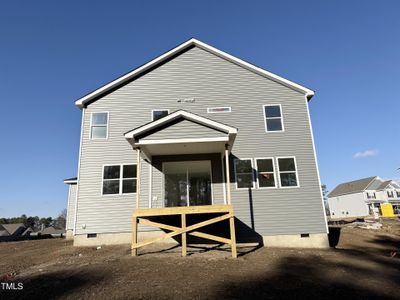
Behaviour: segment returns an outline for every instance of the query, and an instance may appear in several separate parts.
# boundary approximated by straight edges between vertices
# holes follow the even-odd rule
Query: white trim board
[[[139,146],[142,145],[167,144],[186,143],[190,143],[211,142],[228,142],[230,138],[226,137],[215,137],[213,138],[195,138],[175,139],[170,139],[150,140],[144,140],[138,143],[135,144]]]
[[[160,63],[170,58],[180,52],[192,46],[196,46],[211,53],[258,74],[304,94],[309,99],[314,95],[314,91],[263,69],[238,58],[211,46],[196,39],[192,38],[169,51],[157,57],[149,62],[118,78],[88,94],[82,97],[75,102],[75,105],[81,108],[85,107],[87,103],[104,93],[112,89],[116,86],[122,84],[139,75]]]

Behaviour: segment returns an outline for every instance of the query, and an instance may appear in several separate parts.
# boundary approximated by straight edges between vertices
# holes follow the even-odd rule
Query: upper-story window
[[[234,164],[235,175],[236,185],[237,188],[253,188],[254,186],[253,174],[252,161],[251,159],[235,159]]]
[[[152,110],[152,121],[155,121],[168,115],[169,114],[169,110]]]
[[[279,105],[265,105],[263,106],[265,123],[265,128],[266,132],[275,132],[284,131],[282,112],[282,110],[281,105],[277,104]]]
[[[375,192],[367,192],[366,195],[367,195],[367,199],[376,199],[376,196]]]
[[[393,198],[394,196],[394,195],[393,191],[387,191],[387,194],[389,198]]]
[[[95,112],[97,113],[92,113],[91,118],[91,125],[90,138],[93,139],[107,139],[108,135],[108,118],[109,120],[108,112]]]
[[[273,158],[257,158],[255,159],[257,171],[257,182],[258,188],[271,188],[276,187],[276,183],[274,169],[274,165]]]
[[[278,168],[280,187],[284,188],[285,187],[297,187],[299,186],[297,170],[296,161],[294,157],[279,157],[278,159],[277,157],[278,164]]]
[[[396,191],[397,198],[400,198],[400,191]]]

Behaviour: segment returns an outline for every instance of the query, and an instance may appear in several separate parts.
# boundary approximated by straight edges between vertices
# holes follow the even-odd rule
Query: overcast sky
[[[43,216],[56,216],[67,204],[67,187],[63,182],[64,178],[76,176],[78,156],[81,113],[73,104],[76,99],[192,37],[197,38],[229,53],[312,89],[316,91],[316,96],[310,101],[310,107],[322,182],[331,190],[340,182],[376,175],[386,178],[400,178],[399,110],[400,60],[400,1],[240,1],[205,1],[137,1],[137,5],[130,1],[1,1],[0,6],[0,92],[1,115],[0,122],[2,135],[0,151],[0,217],[28,214]]]

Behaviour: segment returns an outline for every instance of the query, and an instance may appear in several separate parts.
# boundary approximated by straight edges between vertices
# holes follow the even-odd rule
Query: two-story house
[[[400,204],[400,186],[392,180],[383,180],[376,176],[374,176],[340,184],[328,194],[328,203],[330,211],[330,216],[334,219],[350,217],[363,217],[376,214],[377,215],[382,215],[381,205],[387,204],[391,204],[395,214],[399,214]]]
[[[304,247],[328,247],[327,226],[324,211],[308,104],[313,95],[313,91],[262,69],[195,39],[191,39],[136,69],[77,100],[75,104],[83,112],[77,177],[64,181],[69,184],[67,234],[74,239],[74,245],[86,245],[128,243],[132,240],[132,213],[139,208],[156,208],[233,205],[237,241],[261,240],[265,246]],[[137,237],[157,236],[161,232],[152,227],[139,225]]]

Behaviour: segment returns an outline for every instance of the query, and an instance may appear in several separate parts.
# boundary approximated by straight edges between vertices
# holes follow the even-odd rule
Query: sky
[[[321,179],[330,191],[340,182],[376,175],[386,179],[400,179],[399,101],[400,73],[400,1],[118,1],[0,1],[0,125],[2,136],[0,144],[0,217],[26,215],[55,216],[67,205],[67,188],[62,179],[76,176],[77,171],[81,118],[81,111],[73,105],[76,99],[193,37],[281,76],[315,90],[316,94],[310,103],[310,109]]]

